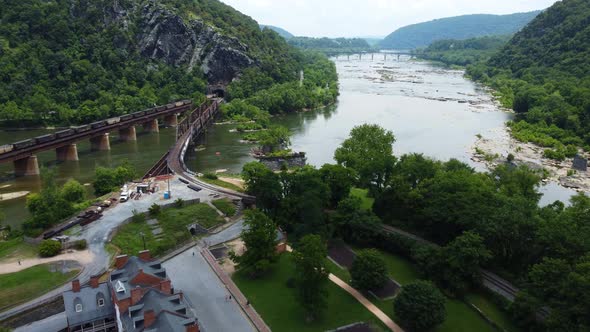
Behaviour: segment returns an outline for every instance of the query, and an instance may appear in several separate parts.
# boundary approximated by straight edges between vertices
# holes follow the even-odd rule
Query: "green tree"
[[[45,240],[40,243],[39,248],[39,253],[41,257],[52,257],[57,255],[61,252],[62,246],[60,242],[52,240]]]
[[[378,290],[385,284],[388,278],[385,263],[378,251],[374,249],[366,249],[358,252],[353,262],[350,272],[352,280],[352,284],[355,288],[363,290]]]
[[[238,264],[238,269],[246,273],[253,278],[260,277],[263,273],[267,271],[271,264],[276,261],[277,257],[276,249],[277,241],[277,227],[275,223],[262,212],[258,210],[247,210],[245,213],[245,229],[242,233],[242,238],[247,249],[240,257],[233,253],[230,254],[231,259]]]
[[[325,164],[321,167],[320,171],[323,181],[327,184],[330,189],[330,207],[335,208],[341,200],[349,196],[354,180],[355,175],[353,171],[342,166],[338,165]]]
[[[73,203],[80,203],[84,201],[86,197],[86,190],[83,185],[81,185],[77,180],[70,179],[62,186],[61,191],[61,196],[67,201]]]
[[[258,162],[252,162],[244,165],[242,173],[242,176],[245,182],[247,193],[256,196],[257,200],[257,206],[272,217],[276,215],[279,203],[282,197],[282,189],[279,176],[263,164]]]
[[[307,321],[312,321],[320,318],[327,306],[327,300],[328,293],[326,288],[328,280],[328,273],[325,266],[327,253],[327,249],[325,244],[321,237],[317,235],[305,235],[299,242],[293,255],[296,273],[295,277],[297,285],[297,298],[305,312]]]
[[[396,160],[394,155],[392,146],[395,141],[393,133],[382,128],[377,125],[364,124],[353,128],[350,135],[335,152],[334,156],[339,165],[355,170],[358,178],[358,182],[360,186],[371,189],[375,192],[381,192],[384,188],[392,173]]]
[[[31,215],[25,222],[23,226],[25,232],[31,235],[37,235],[45,229],[59,222],[63,219],[72,215],[74,211],[72,202],[66,200],[61,193],[55,181],[55,176],[53,171],[42,171],[42,188],[40,192],[28,195],[26,205]]]
[[[446,318],[446,310],[445,305],[446,299],[442,293],[431,283],[427,281],[418,281],[411,284],[405,285],[394,301],[394,310],[396,317],[398,317],[402,325],[412,331],[427,331],[444,322]]]

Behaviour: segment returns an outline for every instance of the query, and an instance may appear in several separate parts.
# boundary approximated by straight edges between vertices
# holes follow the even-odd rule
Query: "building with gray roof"
[[[117,331],[115,311],[108,283],[98,283],[98,277],[92,277],[88,285],[82,287],[77,279],[72,282],[72,290],[63,293],[63,297],[69,330],[71,332],[83,331],[86,332],[108,332]]]

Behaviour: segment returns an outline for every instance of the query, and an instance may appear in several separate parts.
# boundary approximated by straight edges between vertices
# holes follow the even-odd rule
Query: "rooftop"
[[[114,314],[114,308],[109,289],[107,283],[101,283],[94,289],[90,284],[80,288],[78,292],[72,290],[64,292],[63,296],[66,314],[68,318],[68,322],[70,326],[80,325],[81,323],[112,317]]]

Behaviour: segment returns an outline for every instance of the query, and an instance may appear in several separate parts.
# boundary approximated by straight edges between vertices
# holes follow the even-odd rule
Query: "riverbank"
[[[493,133],[494,138],[487,136],[481,135],[470,149],[473,155],[472,160],[485,164],[490,169],[494,168],[500,164],[505,163],[509,154],[514,155],[514,163],[518,165],[525,165],[534,170],[545,170],[543,182],[554,182],[563,187],[573,189],[579,192],[590,193],[590,172],[575,171],[572,167],[573,163],[573,158],[568,158],[563,161],[559,161],[546,158],[543,155],[545,148],[529,143],[518,141],[512,136],[509,127],[505,126],[502,128],[497,128]],[[587,158],[589,157],[586,153],[583,157]]]

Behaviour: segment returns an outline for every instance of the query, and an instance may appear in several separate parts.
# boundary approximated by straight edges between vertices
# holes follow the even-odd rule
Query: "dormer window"
[[[81,313],[83,309],[82,304],[78,303],[80,304],[76,304],[75,307],[75,311],[79,313],[80,311]]]
[[[103,298],[99,298],[101,299],[98,299],[98,305],[99,307],[103,307],[105,303],[104,299]]]

